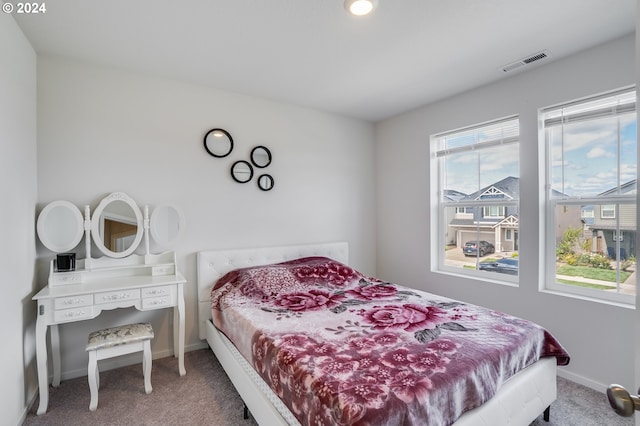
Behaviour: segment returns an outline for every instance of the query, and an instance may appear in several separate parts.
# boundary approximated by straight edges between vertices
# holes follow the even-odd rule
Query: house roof
[[[633,180],[627,182],[620,185],[620,193],[623,194],[635,193],[637,189],[637,179],[633,179]],[[599,194],[597,195],[613,195],[617,193],[617,187],[615,187],[610,189]]]
[[[510,176],[485,187],[473,193],[466,196],[463,200],[475,200],[504,198],[513,199],[519,197],[519,178]]]
[[[458,201],[466,197],[468,195],[456,190],[446,189],[443,192],[443,194],[444,198],[450,201]]]

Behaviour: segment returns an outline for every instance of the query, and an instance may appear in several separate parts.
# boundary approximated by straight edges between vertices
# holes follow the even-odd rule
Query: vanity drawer
[[[55,323],[69,322],[74,321],[93,318],[93,306],[85,306],[83,307],[78,307],[71,309],[63,309],[54,311],[54,319]]]
[[[77,307],[88,306],[93,304],[93,297],[92,293],[87,295],[73,296],[60,298],[56,298],[54,302],[54,309],[56,310],[67,309]]]
[[[142,289],[142,309],[151,309],[163,307],[174,306],[176,298],[176,287],[171,285],[167,286],[159,286],[146,288]]]
[[[163,297],[144,298],[142,301],[142,309],[152,309],[164,307],[173,306],[174,304],[172,300],[171,296],[161,296]]]
[[[95,304],[102,304],[118,302],[132,300],[140,299],[140,288],[130,289],[125,290],[108,292],[96,293],[95,296]]]
[[[166,285],[164,286],[159,286],[143,288],[142,290],[142,298],[152,297],[169,296],[173,298],[175,294],[175,285]]]

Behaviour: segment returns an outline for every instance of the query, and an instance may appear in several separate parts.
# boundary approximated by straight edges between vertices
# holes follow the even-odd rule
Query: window
[[[615,205],[603,205],[601,208],[601,218],[604,219],[615,219]]]
[[[488,207],[484,207],[484,214],[483,212],[484,217],[491,218],[504,218],[504,213],[505,209],[504,206],[490,206]]]
[[[594,215],[594,211],[592,209],[590,210],[586,209],[588,210],[583,209],[581,213],[581,217],[584,219],[591,219],[595,217]]]
[[[635,302],[635,291],[636,246],[637,138],[636,98],[635,87],[540,110],[545,153],[540,159],[546,159],[546,214],[540,216],[545,220],[546,288],[587,297],[631,304]]]
[[[433,252],[432,266],[434,270],[466,275],[478,278],[491,278],[513,283],[517,282],[517,249],[519,194],[519,121],[517,117],[510,117],[505,119],[431,136],[432,180],[432,234],[439,237],[433,240]],[[516,260],[500,263],[503,258]]]
[[[472,209],[471,208],[463,207],[456,207],[456,214],[465,214],[472,213]]]

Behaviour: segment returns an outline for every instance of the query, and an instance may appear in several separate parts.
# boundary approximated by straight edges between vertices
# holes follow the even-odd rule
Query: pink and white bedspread
[[[310,257],[278,264],[241,269],[230,272],[217,281],[212,291],[213,323],[227,336],[303,425],[449,425],[465,412],[488,401],[509,377],[543,357],[555,356],[559,365],[568,365],[569,355],[549,332],[534,323],[499,312],[365,277],[350,267],[324,257]]]

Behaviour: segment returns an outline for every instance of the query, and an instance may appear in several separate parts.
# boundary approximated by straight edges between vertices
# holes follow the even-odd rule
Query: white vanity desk
[[[146,208],[144,222],[135,203],[123,193],[115,193],[104,199],[94,214],[94,221],[88,219],[88,206],[85,211],[87,219],[83,222],[87,234],[87,253],[90,253],[89,226],[95,225],[94,240],[102,251],[111,255],[91,260],[90,256],[78,261],[76,267],[70,271],[57,271],[56,259],[51,260],[48,285],[32,297],[38,303],[35,336],[40,401],[37,414],[41,415],[48,409],[48,353],[47,352],[47,331],[51,331],[51,356],[53,369],[53,386],[58,386],[61,378],[60,339],[57,325],[96,318],[104,310],[134,307],[139,311],[173,308],[174,321],[173,321],[174,356],[178,358],[178,369],[181,376],[186,374],[184,366],[185,314],[183,288],[186,280],[178,270],[174,251],[156,255],[148,253],[148,233],[146,233],[147,255],[130,254],[141,243],[143,228],[149,230],[148,212]],[[95,241],[95,235],[101,235],[100,225],[96,225],[103,214],[104,206],[115,201],[123,201],[132,208],[137,231],[134,226],[135,238],[130,238],[127,249],[121,252],[106,251],[102,239]],[[44,229],[48,219],[50,228],[53,223],[71,222],[71,215],[75,221],[78,215],[69,202],[51,202],[52,207],[46,206],[38,220],[38,232],[44,246],[61,253],[55,242],[47,240]],[[78,245],[79,240],[76,234],[65,247]],[[182,219],[178,226],[184,226]]]

